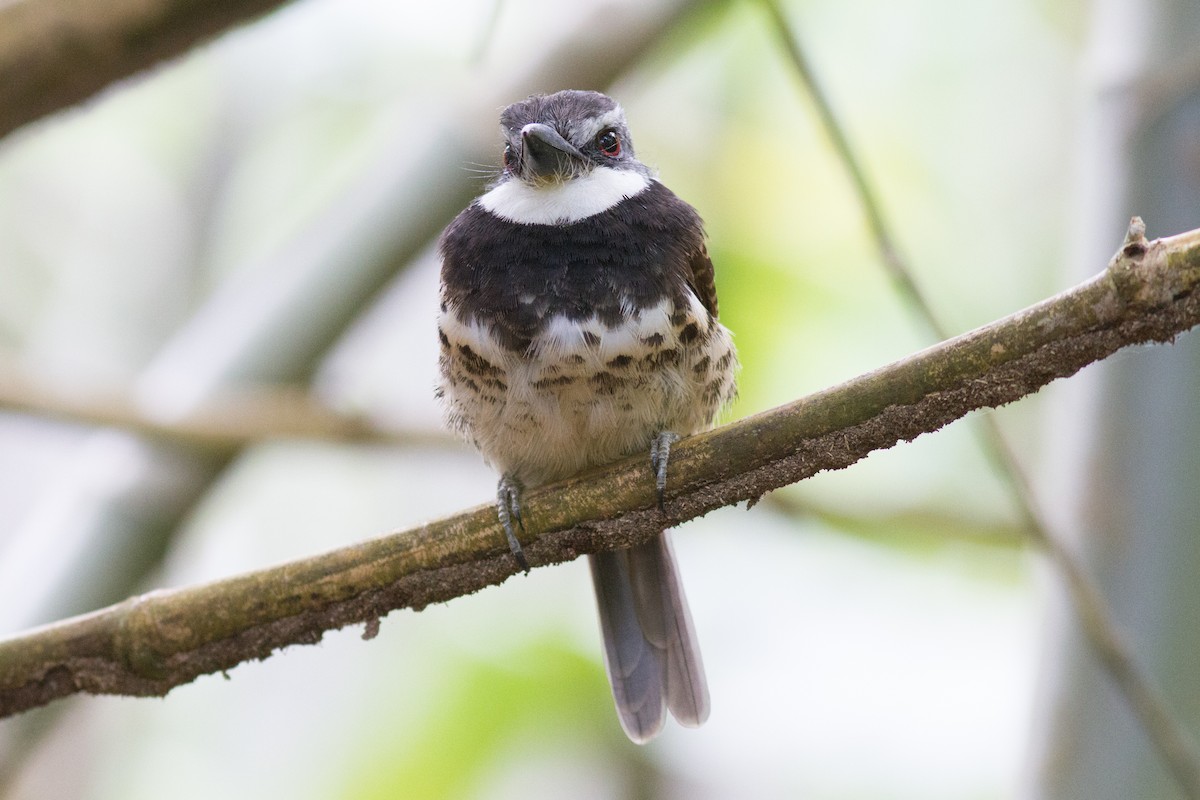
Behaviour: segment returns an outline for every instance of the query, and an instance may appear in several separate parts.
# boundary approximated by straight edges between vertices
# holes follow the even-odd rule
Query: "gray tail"
[[[695,728],[707,719],[710,708],[708,689],[693,626],[667,531],[649,542],[631,549],[589,555],[604,642],[605,662],[621,724],[630,739],[642,744],[660,732],[667,708],[682,725]]]

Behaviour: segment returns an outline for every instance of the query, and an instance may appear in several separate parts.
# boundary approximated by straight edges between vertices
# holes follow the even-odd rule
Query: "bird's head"
[[[515,178],[533,186],[560,185],[573,179],[589,175],[597,168],[632,171],[647,176],[650,171],[636,159],[624,112],[614,100],[598,92],[570,90],[547,95],[535,95],[507,107],[501,114],[501,129],[505,139],[503,182]]]

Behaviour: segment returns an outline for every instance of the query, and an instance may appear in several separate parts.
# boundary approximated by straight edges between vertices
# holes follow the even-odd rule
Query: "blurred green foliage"
[[[381,800],[403,796],[436,800],[487,795],[486,780],[505,770],[504,758],[514,760],[510,767],[521,767],[524,760],[539,761],[538,750],[551,740],[563,751],[608,752],[610,757],[619,759],[618,750],[624,743],[623,735],[613,723],[613,710],[605,679],[594,658],[582,654],[560,638],[548,636],[510,650],[504,663],[462,655],[426,690],[438,698],[424,719],[406,720],[392,731],[397,735],[378,738],[361,747],[362,762],[340,796],[346,800]]]

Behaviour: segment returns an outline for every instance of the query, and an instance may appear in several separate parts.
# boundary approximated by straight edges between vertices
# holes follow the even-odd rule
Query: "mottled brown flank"
[[[671,348],[646,355],[640,359],[641,363],[653,367],[658,367],[676,364],[681,360],[681,351],[677,348]]]
[[[733,350],[727,350],[716,363],[716,371],[723,371],[730,367],[734,356]]]
[[[682,344],[691,344],[699,335],[699,326],[693,321],[684,326],[677,336]]]
[[[444,349],[448,349],[450,346],[450,342],[443,330],[440,327],[438,330],[438,335],[441,346]]]
[[[532,383],[532,387],[536,389],[551,389],[557,387],[565,386],[574,383],[575,377],[567,375],[562,375],[554,378],[546,377]]]
[[[503,376],[503,371],[484,358],[473,351],[468,345],[460,344],[457,348],[459,352],[458,362],[465,372],[478,377],[485,376]]]
[[[585,358],[581,355],[577,354],[573,354],[567,358],[565,363],[575,366],[581,365],[585,362]]]
[[[615,394],[616,390],[627,385],[627,380],[616,376],[611,373],[605,372],[601,372],[589,378],[589,384],[595,388],[598,394],[603,395],[608,395]]]
[[[712,360],[706,355],[698,361],[693,367],[693,372],[700,376],[708,370]]]
[[[596,334],[590,331],[583,331],[583,337],[584,343],[588,346],[593,348],[598,346],[600,342],[600,337]]]
[[[672,325],[678,327],[683,325],[688,320],[688,309],[681,307],[675,310],[671,315],[669,319]]]
[[[664,336],[661,332],[657,332],[641,339],[641,343],[647,346],[656,348],[662,346],[665,340]]]
[[[705,387],[703,393],[703,399],[706,404],[717,404],[723,399],[726,383],[723,376],[719,376],[708,383]]]
[[[622,368],[627,366],[633,361],[633,357],[627,354],[624,354],[617,356],[607,362],[607,366],[610,368]]]

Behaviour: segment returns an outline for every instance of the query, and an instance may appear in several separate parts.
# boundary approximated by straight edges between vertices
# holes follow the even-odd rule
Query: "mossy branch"
[[[1149,243],[1136,219],[1120,252],[1102,274],[1051,299],[859,377],[778,408],[680,442],[673,451],[666,513],[657,510],[647,459],[632,458],[572,480],[528,492],[522,505],[527,528],[520,538],[532,566],[559,563],[590,552],[622,547],[645,540],[662,528],[765,493],[826,470],[845,468],[872,452],[935,430],[975,409],[1007,404],[1130,345],[1169,341],[1200,322],[1200,229]],[[317,642],[325,631],[363,622],[372,633],[380,617],[398,608],[418,609],[500,583],[518,570],[490,507],[481,507],[420,527],[292,563],[199,586],[146,594],[98,611],[0,640],[0,717],[79,692],[158,696],[203,674],[226,670],[246,660],[264,658],[283,646]]]

